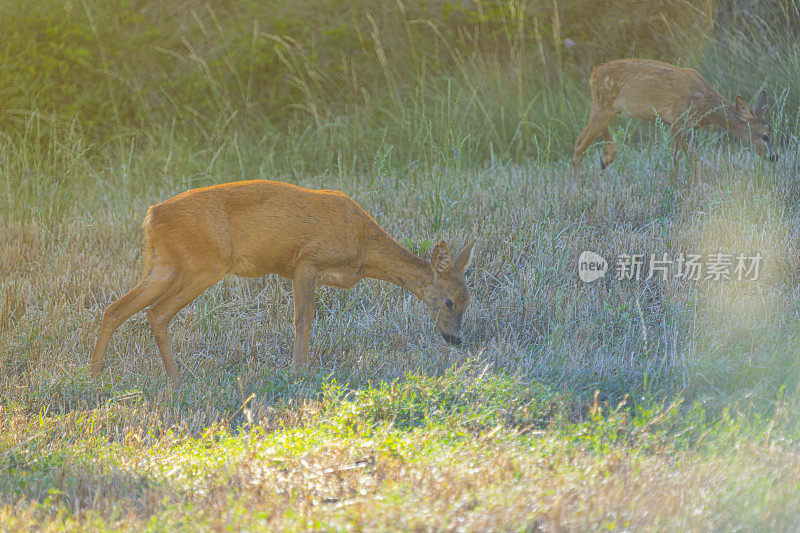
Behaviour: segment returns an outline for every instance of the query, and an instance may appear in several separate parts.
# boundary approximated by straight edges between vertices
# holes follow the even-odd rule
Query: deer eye
[[[762,134],[761,138],[762,138],[763,141],[768,142],[769,140],[769,136],[766,134]]]
[[[448,309],[452,311],[454,307],[454,306],[453,302],[449,299],[446,299],[445,304]]]

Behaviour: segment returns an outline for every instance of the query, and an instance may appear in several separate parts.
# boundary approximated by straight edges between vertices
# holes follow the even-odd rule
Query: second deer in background
[[[742,96],[737,96],[735,103],[730,103],[693,69],[679,67],[658,61],[641,59],[622,59],[603,64],[595,68],[590,76],[591,108],[589,122],[576,141],[572,161],[575,179],[579,177],[580,165],[585,151],[597,136],[602,134],[605,140],[606,154],[600,161],[603,169],[614,160],[617,150],[607,126],[618,115],[633,116],[650,122],[658,119],[671,126],[673,160],[680,151],[687,153],[691,129],[710,126],[726,129],[761,156],[772,161],[778,159],[771,142],[772,127],[764,118],[766,95],[762,90],[752,111]]]

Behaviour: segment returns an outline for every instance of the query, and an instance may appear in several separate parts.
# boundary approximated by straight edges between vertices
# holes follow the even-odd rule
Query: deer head
[[[771,124],[766,121],[764,116],[766,105],[766,94],[763,90],[757,98],[755,108],[751,109],[742,96],[737,96],[735,104],[736,115],[740,120],[733,125],[731,130],[745,145],[752,146],[756,153],[760,156],[771,161],[777,160],[778,155],[773,149],[771,137],[772,133]]]
[[[461,344],[461,326],[463,315],[469,304],[470,299],[469,292],[464,278],[464,274],[472,259],[474,247],[476,241],[472,240],[457,255],[454,260],[446,243],[442,242],[435,246],[432,252],[431,263],[431,269],[433,273],[433,280],[423,293],[422,298],[431,311],[438,330],[446,341],[451,344],[457,345]]]

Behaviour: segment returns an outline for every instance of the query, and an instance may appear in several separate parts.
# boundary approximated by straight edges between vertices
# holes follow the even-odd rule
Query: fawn
[[[693,69],[681,68],[659,61],[639,59],[622,59],[603,64],[595,68],[590,77],[591,107],[589,122],[576,141],[572,160],[574,175],[577,180],[584,152],[598,135],[602,134],[605,140],[606,156],[600,159],[602,170],[614,160],[617,150],[608,129],[609,124],[616,115],[627,115],[650,121],[658,119],[671,126],[674,136],[672,155],[675,160],[679,151],[687,152],[690,128],[712,126],[726,129],[761,156],[772,161],[778,159],[771,143],[772,127],[764,118],[766,95],[762,90],[753,111],[741,96],[737,96],[734,105],[727,101]]]

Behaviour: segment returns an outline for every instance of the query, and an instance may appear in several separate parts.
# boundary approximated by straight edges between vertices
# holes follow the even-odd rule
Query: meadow
[[[0,526],[5,529],[469,530],[797,530],[800,517],[800,314],[799,55],[793,32],[800,20],[795,2],[643,3],[587,21],[587,2],[436,3],[275,2],[269,11],[259,2],[123,2],[48,0],[37,5],[13,0],[0,5],[0,60]],[[104,308],[134,285],[141,271],[141,222],[148,206],[192,187],[255,177],[345,191],[402,244],[425,258],[441,238],[457,249],[473,237],[480,239],[467,278],[472,294],[460,349],[443,343],[422,304],[394,285],[364,279],[350,291],[319,287],[311,346],[312,368],[297,378],[289,373],[293,336],[291,282],[280,278],[225,278],[177,315],[170,329],[183,383],[170,388],[144,313],[133,316],[114,335],[99,379],[89,378],[87,365]],[[587,73],[600,61],[628,55],[663,59],[696,68],[727,97],[767,90],[781,158],[773,165],[719,131],[697,133],[701,178],[679,160],[674,184],[667,128],[619,119],[611,128],[621,152],[612,166],[600,173],[597,144],[589,150],[579,182],[570,175],[571,148],[588,115]],[[610,259],[624,253],[759,253],[765,258],[757,280],[578,280],[576,260],[587,249]]]

